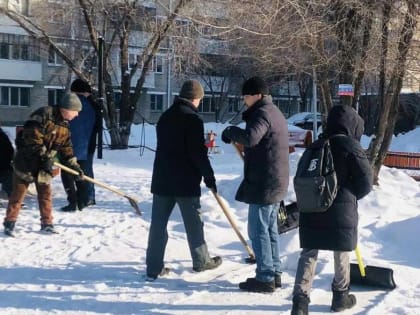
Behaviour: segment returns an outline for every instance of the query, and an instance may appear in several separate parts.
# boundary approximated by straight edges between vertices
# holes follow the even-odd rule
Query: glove
[[[53,176],[53,167],[54,163],[53,159],[47,157],[43,157],[41,160],[40,169],[44,171],[52,176]]]
[[[204,177],[204,182],[207,188],[211,189],[212,190],[216,193],[217,193],[216,180],[214,176],[210,176],[208,177]]]
[[[77,164],[75,165],[72,166],[72,167],[74,171],[78,172],[78,175],[74,175],[75,181],[82,181],[84,180],[83,175],[84,177],[84,173],[80,166]]]
[[[221,138],[223,142],[228,144],[231,143],[231,139],[227,136],[228,131],[230,127],[228,127],[224,129],[222,133]]]

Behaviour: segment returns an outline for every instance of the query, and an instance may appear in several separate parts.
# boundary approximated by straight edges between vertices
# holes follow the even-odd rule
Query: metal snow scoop
[[[219,205],[222,209],[230,224],[244,246],[249,255],[249,257],[245,259],[246,262],[251,264],[256,262],[255,257],[255,255],[253,251],[249,246],[239,230],[235,222],[225,204],[223,200],[214,189],[210,189]]]
[[[130,203],[130,204],[138,215],[142,215],[142,213],[138,206],[138,202],[135,198],[131,197],[120,191],[101,182],[85,175],[83,175],[82,179],[95,184],[101,187],[111,191],[115,193],[128,199]],[[78,175],[78,172],[58,162],[54,162],[54,165],[67,172],[73,175]]]
[[[350,264],[350,285],[356,285],[367,286],[391,290],[395,289],[396,285],[393,276],[393,270],[389,268],[378,267],[374,266],[364,266],[360,252],[359,248],[357,245],[355,251],[358,263],[356,264]]]

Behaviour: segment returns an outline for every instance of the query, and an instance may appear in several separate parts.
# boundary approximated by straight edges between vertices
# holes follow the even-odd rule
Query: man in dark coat
[[[96,144],[97,124],[97,114],[91,98],[92,90],[89,84],[85,81],[78,78],[73,81],[70,88],[71,91],[77,94],[82,104],[82,109],[77,117],[70,122],[71,139],[73,146],[73,150],[79,164],[86,175],[93,178],[93,167],[92,169],[94,147],[92,143]],[[69,212],[73,212],[77,209],[81,210],[87,206],[95,204],[94,189],[93,184],[87,181],[75,181],[74,176],[63,171],[61,174],[62,183],[67,194],[67,199],[69,204],[61,208],[62,211]]]
[[[0,126],[0,153],[1,151],[0,158],[0,182],[2,185],[2,189],[9,197],[12,190],[12,177],[13,171],[12,166],[12,162],[14,154],[14,149],[12,144],[8,136]]]
[[[81,109],[81,104],[79,99],[75,93],[69,93],[64,96],[58,106],[50,106],[42,107],[34,111],[25,123],[22,131],[20,131],[16,137],[16,153],[13,164],[14,169],[13,180],[13,189],[10,196],[4,221],[5,234],[9,236],[14,236],[13,231],[27,190],[30,183],[34,182],[36,187],[41,220],[41,231],[47,233],[57,233],[53,225],[51,180],[53,175],[53,169],[54,160],[58,154],[62,163],[78,172],[78,176],[82,177],[83,173],[73,153],[72,144],[70,139],[69,122],[77,116]]]
[[[288,189],[289,175],[289,159],[288,132],[287,123],[282,113],[273,103],[266,84],[262,78],[254,77],[247,80],[244,84],[242,90],[244,101],[248,108],[243,114],[246,125],[245,130],[235,126],[228,126],[222,133],[222,140],[227,143],[234,142],[244,146],[244,176],[236,195],[236,200],[244,202],[249,204],[248,221],[248,232],[256,258],[257,265],[255,278],[250,278],[239,284],[240,288],[247,291],[260,292],[273,292],[276,287],[281,287],[281,268],[280,264],[277,219],[279,204],[286,195]]]
[[[326,133],[330,140],[334,163],[338,181],[338,193],[332,205],[326,212],[318,213],[301,213],[299,229],[300,244],[303,249],[299,259],[293,293],[293,305],[292,314],[308,314],[309,295],[315,270],[319,249],[334,251],[335,276],[332,283],[333,297],[331,309],[336,312],[355,306],[356,300],[355,295],[349,294],[350,272],[349,253],[357,246],[357,232],[358,220],[357,201],[369,193],[372,188],[372,171],[365,153],[359,142],[363,131],[363,120],[351,106],[334,106],[328,115]]]
[[[153,194],[152,216],[146,256],[147,272],[147,280],[151,281],[169,272],[169,268],[164,267],[164,253],[168,239],[167,224],[175,204],[179,206],[184,223],[193,264],[193,270],[197,272],[215,268],[221,264],[222,260],[220,256],[210,257],[204,237],[203,224],[200,211],[200,201],[201,191],[200,184],[203,177],[206,186],[216,192],[216,183],[213,170],[209,161],[204,141],[204,125],[198,114],[197,109],[204,94],[201,84],[195,80],[188,80],[183,84],[178,97],[172,106],[162,114],[157,124],[157,147],[153,170],[151,190]]]

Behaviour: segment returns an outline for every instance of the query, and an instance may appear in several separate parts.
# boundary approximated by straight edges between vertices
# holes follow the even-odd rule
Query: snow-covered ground
[[[54,212],[55,224],[61,234],[48,236],[39,233],[39,214],[36,198],[29,194],[25,201],[27,207],[22,210],[16,227],[17,238],[7,238],[0,233],[0,314],[10,315],[17,314],[178,314],[182,315],[247,314],[290,314],[292,290],[299,250],[297,230],[281,235],[281,254],[283,265],[283,287],[272,294],[241,293],[237,283],[253,275],[255,266],[244,264],[246,252],[211,193],[203,185],[201,202],[208,246],[211,254],[223,256],[223,264],[217,269],[201,273],[193,273],[182,220],[179,211],[175,209],[169,224],[169,241],[165,257],[166,263],[173,271],[168,276],[151,283],[144,281],[146,250],[152,198],[150,186],[154,152],[147,149],[132,148],[127,150],[104,150],[103,159],[94,161],[95,178],[136,198],[144,216],[136,216],[127,199],[97,187],[96,197],[97,205],[75,213]],[[398,288],[390,292],[359,287],[352,288],[357,297],[358,305],[342,314],[420,314],[420,247],[418,239],[420,235],[420,185],[400,170],[383,168],[380,174],[380,185],[359,203],[360,221],[360,248],[366,264],[392,268]],[[241,179],[242,163],[232,147],[219,142],[219,154],[211,154],[211,162],[215,170],[219,192],[226,201],[242,233],[246,238],[247,205],[234,200],[234,196]],[[332,254],[324,251],[320,255],[311,297],[310,314],[329,314],[331,299],[330,285],[333,274]],[[420,128],[405,135],[394,138],[391,150],[420,152]],[[147,126],[143,135],[140,126],[135,126],[130,144],[139,145],[144,136],[146,146],[156,148],[154,126]],[[67,203],[60,177],[53,180],[53,193],[55,210]],[[302,151],[290,154],[291,180]],[[226,125],[206,123],[206,130],[213,130],[219,135]],[[287,203],[294,199],[293,185],[290,185]],[[13,128],[5,128],[13,138]],[[369,139],[364,137],[362,143],[367,146]],[[0,210],[5,212],[4,200]]]

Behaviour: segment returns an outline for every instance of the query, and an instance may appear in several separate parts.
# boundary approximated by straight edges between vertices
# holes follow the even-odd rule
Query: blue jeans
[[[252,247],[256,257],[256,279],[263,282],[269,282],[274,280],[274,276],[281,273],[281,264],[279,254],[279,246],[277,222],[279,203],[265,205],[251,204],[249,206],[248,219],[248,234],[252,244]]]
[[[151,223],[150,227],[146,254],[147,276],[156,276],[160,273],[164,266],[164,254],[168,239],[167,225],[170,216],[176,203],[179,206],[184,224],[191,256],[193,263],[193,268],[200,268],[210,261],[208,250],[204,237],[204,233],[203,228],[204,224],[201,218],[200,205],[199,197],[185,197],[163,196],[154,194],[153,198]]]

